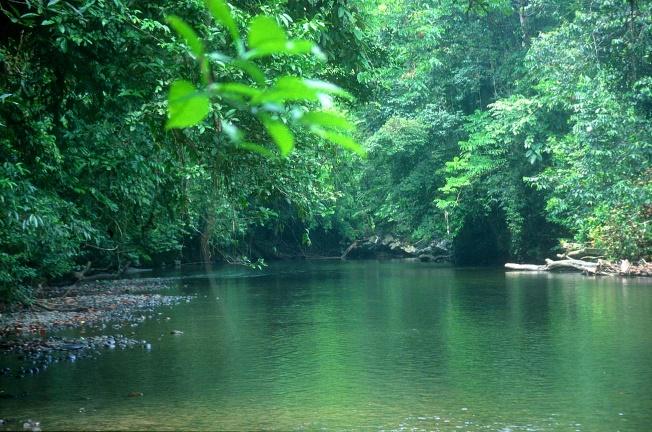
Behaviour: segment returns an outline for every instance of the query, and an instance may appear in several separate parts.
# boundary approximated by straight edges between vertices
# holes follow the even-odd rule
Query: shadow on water
[[[504,218],[494,211],[489,215],[481,215],[469,216],[465,221],[460,232],[456,237],[453,247],[454,251],[454,260],[456,264],[461,265],[494,266],[503,264],[509,261],[509,252],[510,236]]]

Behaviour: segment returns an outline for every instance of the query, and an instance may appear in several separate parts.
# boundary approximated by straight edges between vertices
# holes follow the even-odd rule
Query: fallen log
[[[599,256],[583,256],[580,258],[573,258],[566,254],[556,254],[557,258],[562,259],[579,259],[582,261],[596,262],[601,259],[604,259],[605,257],[601,255]]]
[[[610,262],[599,258],[596,262],[574,259],[564,255],[565,259],[557,260],[545,259],[546,265],[506,263],[505,268],[509,270],[532,271],[538,272],[543,271],[565,270],[578,271],[589,275],[630,276],[652,276],[652,264],[642,259],[635,264],[626,259],[618,262]]]
[[[566,255],[570,258],[575,259],[584,259],[585,257],[602,255],[604,254],[602,250],[595,248],[581,248],[583,249],[567,251],[565,255]]]
[[[358,242],[356,239],[343,253],[340,258],[340,259],[345,260],[350,252],[358,246]]]
[[[505,266],[506,269],[514,270],[529,271],[546,271],[547,269],[545,265],[525,264],[510,263],[506,263]]]
[[[550,259],[546,259],[546,270],[565,269],[574,269],[579,270],[583,272],[594,274],[607,274],[600,271],[600,262],[596,263],[585,261],[578,260],[569,258],[569,259],[554,261]]]
[[[554,261],[556,260],[545,259],[546,265],[506,263],[505,268],[510,270],[533,271],[573,270],[578,270],[587,274],[602,275],[610,274],[602,270],[601,263],[600,261],[594,262],[585,261],[569,258],[561,260]]]

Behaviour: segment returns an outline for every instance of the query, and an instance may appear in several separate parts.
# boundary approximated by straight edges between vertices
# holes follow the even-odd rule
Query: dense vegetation
[[[228,10],[235,24],[214,19],[203,3],[195,0],[109,1],[26,0],[3,3],[0,16],[0,286],[2,297],[26,301],[36,287],[56,282],[87,266],[117,270],[133,265],[212,259],[247,262],[266,257],[340,253],[354,238],[388,232],[416,242],[437,239],[451,239],[458,262],[540,258],[563,239],[598,246],[614,257],[645,258],[652,254],[652,2],[633,0],[430,0],[418,1],[382,0],[231,1]],[[212,88],[211,97],[198,96],[200,116],[180,121],[170,86],[177,95]],[[286,34],[298,42],[261,54],[265,38]],[[332,99],[297,83],[305,77],[333,96],[348,94],[324,83],[335,83],[354,97]],[[273,94],[285,76],[294,76],[294,96]],[[252,47],[261,55],[246,54],[240,35]],[[355,141],[363,142],[367,156],[359,158]],[[197,40],[185,31],[181,19],[197,32]],[[348,119],[357,119],[359,132],[354,132]],[[346,115],[331,110],[332,102]],[[312,109],[317,116],[301,117]]]
[[[371,72],[377,85],[372,101],[362,112],[370,134],[370,162],[364,171],[367,211],[382,225],[390,224],[415,238],[449,232],[456,240],[459,259],[475,258],[469,250],[494,250],[494,256],[537,257],[564,237],[607,249],[610,255],[632,257],[650,256],[652,121],[652,4],[638,1],[493,1],[455,2],[388,2],[378,11],[379,37],[392,62]]]

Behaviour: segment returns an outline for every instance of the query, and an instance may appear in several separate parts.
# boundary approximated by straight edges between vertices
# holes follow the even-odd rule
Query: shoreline
[[[19,378],[40,373],[54,363],[69,362],[100,355],[106,350],[134,348],[139,346],[147,350],[152,349],[149,341],[135,339],[133,328],[145,321],[154,319],[161,320],[165,319],[159,309],[163,307],[172,307],[192,300],[193,296],[163,295],[155,291],[171,289],[169,281],[151,278],[147,279],[124,279],[82,283],[65,292],[57,288],[46,291],[35,305],[23,307],[18,311],[0,313],[0,356],[12,366],[2,366],[0,374]],[[63,331],[74,329],[91,335],[62,336]]]

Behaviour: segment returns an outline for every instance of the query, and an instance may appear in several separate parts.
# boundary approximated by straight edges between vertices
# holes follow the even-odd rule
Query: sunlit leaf
[[[285,32],[276,22],[273,18],[263,15],[259,15],[254,18],[249,25],[248,34],[248,44],[251,49],[260,48],[267,44],[282,42],[284,44],[287,40],[287,36]]]
[[[261,69],[256,66],[253,62],[245,60],[233,60],[232,64],[245,72],[255,81],[259,84],[264,84],[265,80],[265,76]]]
[[[340,146],[341,147],[354,152],[363,157],[367,156],[364,148],[352,138],[350,136],[335,132],[329,131],[322,129],[315,128],[311,131],[319,136]]]
[[[231,83],[227,83],[215,84],[213,87],[214,90],[219,93],[228,93],[240,95],[245,96],[252,98],[260,95],[262,90],[240,83],[233,82]]]
[[[193,29],[184,21],[179,17],[171,15],[166,17],[166,20],[173,28],[184,40],[196,57],[202,57],[204,53],[204,45]]]
[[[294,137],[290,129],[285,124],[280,121],[269,118],[263,118],[263,124],[272,138],[279,148],[281,155],[286,156],[291,152],[294,146]]]
[[[345,117],[339,113],[324,111],[313,111],[304,113],[299,120],[305,124],[311,126],[316,125],[324,128],[337,129],[348,131],[355,129],[354,125]]]
[[[318,80],[305,79],[304,81],[307,86],[313,89],[323,93],[344,97],[348,99],[353,99],[353,96],[345,90],[338,86],[329,82]]]
[[[265,103],[281,103],[293,101],[299,101],[318,102],[322,100],[322,96],[331,94],[337,96],[352,97],[349,93],[337,86],[323,81],[311,80],[307,80],[291,76],[281,76],[271,88],[252,100],[252,103],[258,104]]]
[[[306,40],[292,40],[288,41],[282,40],[278,40],[274,41],[270,41],[246,53],[245,58],[252,59],[264,57],[272,55],[291,55],[306,54],[314,52],[315,45],[312,41]]]
[[[206,0],[206,5],[216,22],[223,25],[229,32],[234,41],[240,41],[240,35],[237,26],[234,21],[228,6],[223,0]]]
[[[308,87],[302,79],[296,77],[284,76],[277,80],[274,86],[273,86],[258,98],[254,101],[259,103],[266,102],[271,102],[282,103],[288,101],[318,101],[317,93],[312,89]]]
[[[238,147],[243,149],[257,153],[265,157],[273,157],[274,153],[270,151],[270,150],[258,144],[253,143],[249,142],[239,143]]]
[[[204,93],[197,90],[190,82],[183,80],[176,80],[171,86],[168,98],[168,108],[169,118],[166,125],[166,129],[187,127],[195,125],[201,122],[208,114],[210,110],[210,101],[208,96]]]

